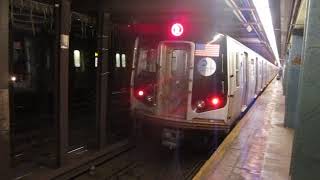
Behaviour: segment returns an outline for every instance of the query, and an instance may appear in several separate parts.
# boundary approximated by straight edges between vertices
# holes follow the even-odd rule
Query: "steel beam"
[[[8,89],[9,69],[9,21],[9,0],[0,0],[0,35],[1,39],[0,44],[0,58],[1,56],[0,65],[0,89]]]
[[[105,2],[101,0],[98,3],[98,19],[97,32],[98,36],[97,43],[99,59],[98,63],[97,80],[97,119],[96,124],[98,141],[98,145],[99,149],[105,148],[107,141],[107,131],[110,128],[107,128],[108,116],[107,114],[108,110],[108,83],[110,74],[108,69],[109,55],[110,31],[111,27],[110,18],[109,14],[105,12],[104,8]]]
[[[234,9],[234,13],[242,23],[245,27],[250,25],[257,36],[261,41],[265,42],[269,42],[268,41],[267,37],[264,31],[261,31],[256,28],[255,25],[257,25],[259,29],[264,29],[260,27],[261,25],[260,19],[256,16],[256,11],[251,9],[256,9],[251,7],[253,7],[250,1],[247,0],[247,1],[250,5],[251,6],[247,9],[245,9],[245,11],[250,10],[253,18],[255,21],[255,23],[249,23],[245,17],[242,13],[242,9],[244,8],[237,7],[239,6],[233,1],[235,0],[225,0],[228,5],[233,9]],[[265,45],[269,50],[271,53],[272,55],[273,53],[271,46],[270,47],[269,43],[266,43]]]
[[[292,4],[290,19],[289,22],[290,20],[288,27],[288,31],[286,39],[286,49],[287,49],[290,42],[290,40],[294,26],[294,22],[296,21],[299,11],[301,4],[301,0],[294,0],[294,2]]]
[[[11,157],[10,152],[10,129],[9,106],[9,49],[9,0],[0,0],[0,40],[1,38],[0,45],[0,175],[1,179],[11,179],[10,166]]]
[[[55,30],[56,34],[55,41],[56,41],[55,48],[55,80],[56,86],[55,101],[55,113],[57,125],[57,136],[58,142],[57,157],[57,166],[61,166],[65,164],[68,145],[68,130],[69,112],[68,108],[69,102],[68,103],[69,95],[68,97],[69,69],[69,36],[71,28],[71,0],[55,0],[54,8],[55,20]]]

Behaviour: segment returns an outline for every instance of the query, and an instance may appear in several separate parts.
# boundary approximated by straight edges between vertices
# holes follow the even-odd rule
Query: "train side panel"
[[[246,89],[245,88],[244,82],[246,81],[244,65],[242,65],[246,62],[244,60],[242,51],[243,51],[242,47],[231,39],[227,38],[227,49],[228,53],[227,54],[228,58],[227,63],[228,61],[228,88],[229,86],[228,95],[228,122],[226,123],[230,124],[240,115],[241,111],[242,104],[243,98],[242,98],[245,94]]]
[[[256,68],[256,64],[254,58],[257,54],[250,49],[243,45],[239,42],[229,37],[227,38],[228,54],[228,80],[229,84],[228,101],[228,123],[231,124],[246,108],[253,101],[255,97],[256,85],[257,84],[256,79],[256,75],[257,73]]]
[[[240,115],[254,100],[272,79],[276,73],[276,67],[261,56],[239,42],[235,40],[230,37],[227,37],[228,73],[228,83],[229,87],[228,96],[228,124],[232,124]]]
[[[262,90],[262,61],[264,61],[260,58],[256,57],[256,83],[257,81],[256,88],[256,96],[258,96]]]

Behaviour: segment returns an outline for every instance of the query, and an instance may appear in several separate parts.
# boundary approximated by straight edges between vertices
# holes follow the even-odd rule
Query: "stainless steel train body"
[[[145,41],[143,38],[137,38],[134,49],[133,68],[131,80],[131,111],[133,116],[147,122],[151,122],[163,125],[167,127],[182,129],[213,130],[229,130],[236,120],[249,106],[275,76],[277,71],[277,67],[255,52],[229,36],[221,34],[217,34],[206,41],[199,42],[196,40],[191,41],[180,38],[168,38],[169,40],[162,39]]]

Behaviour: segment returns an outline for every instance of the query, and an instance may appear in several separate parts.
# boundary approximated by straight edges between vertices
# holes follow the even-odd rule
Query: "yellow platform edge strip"
[[[250,118],[246,118],[241,120],[240,121],[236,126],[225,139],[215,152],[213,154],[206,162],[201,168],[198,173],[194,176],[193,180],[202,180],[206,178],[217,166],[223,158],[225,153],[230,147],[234,141],[235,139],[239,134],[241,129],[246,123]]]
[[[215,170],[217,166],[223,158],[225,153],[227,149],[229,149],[232,144],[238,135],[239,135],[242,128],[251,118],[252,114],[251,108],[245,115],[238,123],[224,140],[222,143],[213,154],[205,163],[194,177],[193,180],[206,180],[210,174],[212,172]],[[265,88],[266,89],[273,80],[273,78],[267,85]]]

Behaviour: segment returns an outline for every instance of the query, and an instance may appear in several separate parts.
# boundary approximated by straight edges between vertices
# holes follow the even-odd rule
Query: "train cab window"
[[[157,50],[152,48],[150,49],[144,48],[140,48],[137,55],[136,69],[135,78],[135,87],[145,86],[145,85],[149,84],[153,84],[156,78],[156,74],[157,54]]]
[[[121,64],[124,69],[126,66],[126,55],[125,54],[121,54]]]
[[[186,75],[187,69],[187,51],[183,50],[174,50],[172,51],[171,64],[171,73],[174,75],[182,76]]]
[[[121,64],[120,55],[119,53],[116,53],[115,57],[116,63],[116,68],[119,68]]]
[[[236,53],[236,87],[239,87],[240,85],[240,64],[239,53]]]
[[[145,49],[141,49],[139,53],[138,64],[138,74],[142,72],[156,72],[156,61],[157,53],[155,49],[151,49],[149,50]]]
[[[177,65],[178,67],[177,62],[177,53],[175,49],[172,53],[171,62],[171,72],[174,73],[177,69]]]
[[[79,68],[81,67],[81,55],[79,50],[74,50],[73,53],[74,63],[74,67]]]

